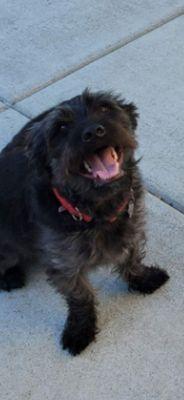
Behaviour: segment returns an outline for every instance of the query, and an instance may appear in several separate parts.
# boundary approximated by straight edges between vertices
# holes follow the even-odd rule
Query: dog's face
[[[46,169],[50,171],[50,178],[53,185],[61,189],[66,186],[77,193],[92,193],[102,191],[111,191],[113,185],[123,179],[126,169],[126,164],[132,156],[136,146],[136,141],[134,131],[137,124],[137,118],[136,107],[132,104],[126,104],[117,97],[107,93],[99,92],[93,94],[86,90],[83,94],[61,104],[46,114],[43,119],[37,122],[33,125],[31,146],[31,152],[34,163],[38,162],[42,169]]]

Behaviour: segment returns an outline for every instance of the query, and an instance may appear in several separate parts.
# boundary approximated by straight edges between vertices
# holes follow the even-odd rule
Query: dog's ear
[[[29,162],[32,168],[36,168],[40,171],[44,169],[46,167],[47,163],[47,144],[45,132],[45,121],[40,121],[38,122],[33,122],[33,123],[29,128],[29,129],[27,133],[26,148],[26,153],[29,160]]]
[[[55,140],[57,140],[58,134],[61,134],[61,119],[65,112],[66,113],[68,109],[66,104],[61,103],[58,107],[51,109],[35,118],[29,126],[28,131],[26,136],[27,138],[27,150],[26,152],[29,159],[30,164],[32,168],[36,168],[39,174],[50,173],[50,167],[52,147]]]
[[[131,126],[131,127],[134,131],[137,127],[138,119],[139,115],[137,111],[137,108],[134,103],[126,103],[123,101],[119,101],[118,104],[126,113],[129,119]]]

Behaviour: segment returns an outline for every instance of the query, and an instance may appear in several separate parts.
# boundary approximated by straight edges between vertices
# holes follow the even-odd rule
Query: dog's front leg
[[[157,266],[146,266],[143,262],[144,253],[141,251],[135,246],[135,248],[130,250],[129,255],[126,262],[118,264],[118,271],[123,278],[128,282],[130,290],[134,290],[144,294],[151,294],[165,283],[169,279],[169,275],[165,270],[160,268]]]
[[[61,341],[63,349],[67,349],[73,355],[77,355],[89,345],[95,338],[97,332],[96,323],[96,314],[94,296],[93,290],[89,283],[84,276],[85,275],[80,274],[71,278],[65,275],[60,271],[55,269],[49,270],[49,277],[54,284],[57,288],[60,293],[65,296],[68,305],[69,311],[68,316],[62,336]]]

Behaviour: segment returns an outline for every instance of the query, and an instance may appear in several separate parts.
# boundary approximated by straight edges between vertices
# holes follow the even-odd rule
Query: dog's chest
[[[93,267],[104,264],[116,264],[124,261],[128,255],[128,248],[122,237],[114,233],[97,230],[87,230],[75,233],[65,236],[57,233],[49,228],[42,229],[39,241],[43,256],[48,266],[56,268],[67,268],[75,270],[75,271],[85,267]]]
[[[89,241],[90,254],[90,258],[93,263],[93,259],[95,264],[116,264],[123,261],[127,256],[128,252],[127,251],[127,244],[124,239],[123,235],[119,235],[115,232],[103,231],[95,231],[94,236],[90,234]]]

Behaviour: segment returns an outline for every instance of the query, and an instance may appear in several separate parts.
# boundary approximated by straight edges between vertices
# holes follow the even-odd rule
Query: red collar
[[[60,194],[56,188],[52,188],[54,194],[57,199],[61,205],[58,209],[58,212],[68,211],[71,215],[75,221],[76,220],[87,222],[91,222],[93,218],[93,217],[82,212],[76,207],[71,204],[67,199]],[[130,193],[116,210],[116,214],[109,217],[107,221],[111,223],[115,222],[120,214],[124,212],[127,209],[128,214],[131,219],[131,217],[133,212],[134,204],[134,200],[133,189],[131,189]]]

